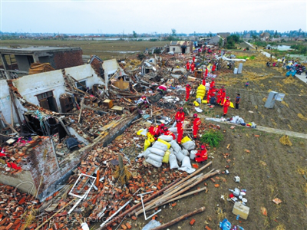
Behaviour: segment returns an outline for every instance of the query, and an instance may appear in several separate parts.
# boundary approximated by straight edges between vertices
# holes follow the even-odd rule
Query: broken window
[[[80,81],[76,83],[76,86],[79,90],[86,91],[86,80],[82,81]]]
[[[54,97],[53,96],[53,92],[51,91],[50,91],[37,95],[37,97],[39,101],[40,106],[46,109],[57,112],[58,110],[56,102]]]

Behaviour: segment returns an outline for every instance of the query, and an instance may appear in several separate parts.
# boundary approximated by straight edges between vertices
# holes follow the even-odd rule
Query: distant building
[[[34,47],[20,48],[0,47],[0,55],[1,61],[3,65],[0,68],[0,78],[12,79],[14,75],[23,74],[28,74],[30,67],[32,63],[50,63],[53,68],[57,70],[59,69],[81,65],[83,64],[82,55],[82,49],[75,47]]]
[[[189,41],[171,41],[170,43],[169,50],[170,52],[179,53],[186,54],[184,53],[189,53],[193,52],[193,42]]]
[[[209,40],[208,45],[218,45],[220,40],[221,38],[222,40],[222,46],[224,46],[225,40],[226,39],[218,35],[217,35],[215,36],[214,36]]]
[[[220,36],[225,39],[229,36],[230,36],[230,33],[228,32],[220,32],[222,33],[217,33],[218,36]]]
[[[261,41],[265,41],[269,40],[270,36],[271,35],[267,32],[265,32],[260,35]]]

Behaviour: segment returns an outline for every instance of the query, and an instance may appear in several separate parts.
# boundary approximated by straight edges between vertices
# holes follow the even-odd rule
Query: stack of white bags
[[[190,160],[195,158],[195,154],[198,152],[195,150],[195,143],[190,140],[183,143],[181,148],[179,144],[174,140],[172,136],[161,135],[158,140],[153,143],[152,147],[148,148],[142,153],[137,157],[145,157],[146,162],[156,167],[162,167],[162,162],[170,164],[170,169],[178,169],[182,171],[185,171],[190,174],[196,170],[192,168]]]

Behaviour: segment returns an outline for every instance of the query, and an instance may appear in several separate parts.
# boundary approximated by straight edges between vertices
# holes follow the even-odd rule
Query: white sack
[[[180,151],[181,152],[176,152],[174,153],[177,159],[181,162],[182,162],[182,161],[186,156]]]
[[[151,149],[150,147],[150,152],[163,157],[165,153],[165,151],[157,148],[152,147]]]
[[[175,152],[181,152],[181,148],[178,143],[174,140],[173,139],[170,143],[172,148],[173,148]]]
[[[168,149],[167,145],[157,141],[151,146],[154,148],[155,148],[165,151]]]
[[[196,169],[192,168],[189,157],[185,156],[185,157],[182,161],[182,165],[179,169],[179,170],[184,171],[185,171],[190,174],[194,172],[195,170]]]
[[[182,153],[183,155],[188,156],[189,155],[189,151],[185,149],[182,149]]]
[[[179,168],[176,157],[175,155],[171,153],[169,156],[170,169]]]
[[[162,156],[156,155],[152,153],[151,152],[148,156],[148,158],[149,158],[158,162],[162,162],[163,158]]]
[[[196,155],[196,153],[199,151],[196,150],[192,150],[190,153],[190,159],[193,160],[195,159]]]
[[[150,158],[147,158],[146,161],[147,163],[151,164],[156,167],[161,167],[162,166],[162,162],[159,162]]]
[[[185,149],[190,150],[196,149],[195,148],[195,142],[191,141],[188,141],[182,144],[182,145]]]
[[[158,137],[160,138],[159,139],[163,140],[167,142],[169,142],[173,140],[173,137],[170,135],[162,135]]]

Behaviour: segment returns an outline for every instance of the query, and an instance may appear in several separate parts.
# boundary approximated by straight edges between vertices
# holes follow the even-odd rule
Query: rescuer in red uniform
[[[191,87],[188,83],[186,86],[186,97],[185,101],[188,101],[189,99]]]
[[[175,122],[177,122],[176,124],[178,136],[177,137],[177,143],[180,144],[181,144],[181,142],[183,135],[183,126],[182,121],[178,120]]]
[[[230,102],[229,97],[226,97],[226,100],[223,106],[223,112],[224,112],[223,116],[226,116],[228,111],[229,105],[230,107]]]
[[[195,140],[197,137],[198,132],[200,124],[201,124],[201,121],[197,114],[194,114],[193,117],[195,118],[193,122],[193,134]]]
[[[182,106],[176,114],[175,117],[176,122],[178,120],[181,122],[183,122],[185,118],[185,115],[183,111],[183,110]]]
[[[205,146],[206,145],[201,145],[201,150],[198,151],[195,156],[196,156],[195,159],[196,162],[201,163],[207,160],[208,158],[207,150]]]

